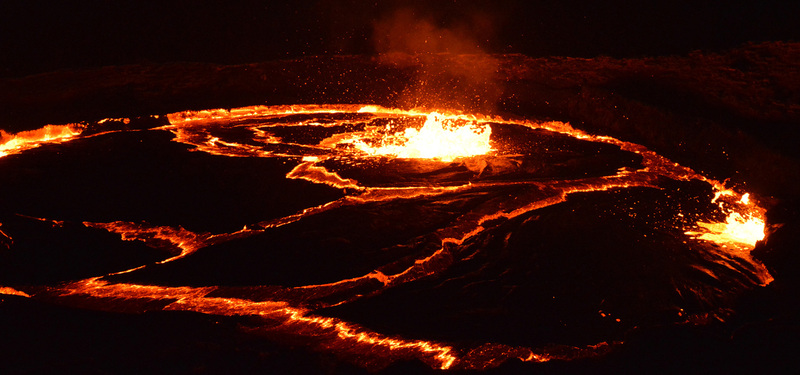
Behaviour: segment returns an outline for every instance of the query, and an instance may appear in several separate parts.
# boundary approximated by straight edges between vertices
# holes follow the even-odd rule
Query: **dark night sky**
[[[583,57],[606,55],[617,57],[680,54],[699,49],[711,51],[735,47],[749,41],[800,40],[800,23],[795,21],[800,11],[800,2],[744,1],[592,1],[588,0],[528,1],[521,0],[421,1],[304,0],[285,2],[242,0],[207,2],[184,0],[147,1],[138,0],[40,1],[0,1],[0,77],[20,76],[53,70],[127,64],[187,61],[222,63],[243,63],[324,54],[369,54],[383,50],[375,45],[375,26],[391,21],[399,11],[405,11],[432,27],[433,36],[443,33],[468,40],[468,44],[482,51],[496,53],[521,53],[532,56],[561,55]],[[455,49],[445,48],[450,52],[471,52]]]

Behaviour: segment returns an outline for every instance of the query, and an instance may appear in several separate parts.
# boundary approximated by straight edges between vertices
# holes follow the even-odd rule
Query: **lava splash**
[[[624,343],[625,334],[636,327],[667,324],[703,324],[710,316],[724,319],[737,295],[772,281],[765,267],[748,254],[764,235],[763,210],[751,199],[637,144],[586,133],[565,123],[359,105],[266,106],[172,113],[158,127],[111,129],[114,121],[134,124],[142,119],[107,120],[82,133],[72,130],[35,140],[36,149],[13,146],[16,154],[0,159],[4,197],[38,189],[40,200],[8,202],[0,219],[0,250],[6,249],[0,271],[0,293],[78,309],[125,313],[185,311],[234,320],[243,333],[336,358],[375,371],[400,361],[419,361],[435,369],[488,369],[512,359],[528,362],[563,361],[605,355]]]
[[[488,154],[492,149],[490,144],[491,128],[485,125],[466,124],[458,125],[453,123],[454,121],[438,113],[431,113],[426,116],[425,124],[419,129],[412,127],[406,127],[402,132],[398,131],[393,134],[381,134],[377,138],[380,145],[374,146],[367,144],[364,140],[364,135],[357,136],[352,141],[356,148],[370,155],[394,156],[400,158],[425,159],[436,159],[448,162],[460,157],[468,157]],[[387,133],[393,131],[394,121],[386,126]]]

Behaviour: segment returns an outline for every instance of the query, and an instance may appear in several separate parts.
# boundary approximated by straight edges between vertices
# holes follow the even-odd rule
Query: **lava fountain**
[[[371,105],[293,105],[178,112],[165,116],[168,121],[145,130],[104,130],[104,121],[85,137],[72,125],[12,136],[3,134],[0,174],[9,177],[1,192],[7,196],[32,189],[25,179],[27,165],[40,165],[32,184],[47,180],[39,202],[10,202],[2,218],[1,244],[15,252],[1,268],[0,293],[80,309],[124,313],[187,311],[236,321],[240,332],[315,353],[321,352],[374,371],[400,361],[420,361],[435,369],[487,369],[512,359],[531,363],[602,356],[623,344],[626,332],[646,325],[703,324],[713,317],[724,320],[738,294],[768,284],[773,277],[749,252],[764,235],[764,211],[747,193],[739,193],[637,144],[583,132],[565,123],[502,118],[440,111],[390,109]],[[103,249],[78,256],[83,261],[54,264],[47,259],[72,255],[78,249]],[[92,184],[92,189],[71,188],[70,179]],[[105,121],[135,124],[137,118]],[[124,162],[127,168],[106,169]]]
[[[469,124],[458,124],[456,119],[451,119],[441,114],[434,112],[427,115],[425,122],[420,130],[409,126],[403,130],[392,133],[394,123],[386,125],[386,134],[379,134],[377,147],[364,142],[364,136],[360,136],[352,140],[353,145],[358,149],[374,156],[392,156],[400,158],[425,159],[433,159],[448,162],[460,157],[468,157],[488,154],[492,149],[490,143],[491,129],[487,126],[478,126],[473,122]]]

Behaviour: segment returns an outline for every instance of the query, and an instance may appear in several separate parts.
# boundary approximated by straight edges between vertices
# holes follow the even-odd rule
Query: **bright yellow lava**
[[[729,212],[724,223],[712,223],[698,222],[697,225],[703,230],[699,232],[690,231],[685,233],[694,236],[698,239],[710,241],[721,244],[744,245],[747,247],[754,247],[758,241],[763,240],[765,236],[765,223],[763,215],[753,203],[749,200],[749,194],[745,193],[737,203],[737,207],[726,209],[720,201],[720,208]],[[717,193],[713,201],[715,202],[722,196],[729,196],[735,194],[728,190],[724,190]]]
[[[475,122],[458,123],[459,118],[433,112],[427,115],[424,125],[418,130],[414,128],[407,128],[403,131],[384,137],[378,146],[373,146],[360,139],[353,140],[352,143],[357,149],[374,156],[394,156],[399,158],[424,159],[435,159],[448,162],[461,157],[467,157],[487,154],[493,150],[490,144],[491,128],[487,125],[480,125]]]
[[[36,147],[40,144],[55,141],[61,141],[69,139],[81,133],[82,129],[80,129],[78,125],[71,124],[67,125],[47,125],[42,128],[33,130],[25,131],[14,134],[10,134],[0,130],[0,157],[16,153],[32,148]]]
[[[762,219],[748,216],[743,216],[735,212],[728,216],[725,223],[705,223],[701,222],[697,224],[707,231],[696,238],[721,243],[730,243],[730,242],[755,246],[758,241],[763,239],[765,235],[764,231],[765,225]]]

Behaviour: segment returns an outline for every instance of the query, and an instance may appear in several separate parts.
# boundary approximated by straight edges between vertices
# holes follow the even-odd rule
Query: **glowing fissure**
[[[146,223],[136,223],[120,221],[106,223],[83,222],[86,227],[103,229],[109,232],[120,234],[122,241],[142,241],[150,247],[165,250],[172,256],[165,260],[157,262],[161,264],[185,257],[202,248],[215,244],[250,235],[256,231],[245,228],[237,232],[214,235],[210,233],[195,233],[180,227],[175,228],[166,226],[152,226]]]
[[[281,116],[295,114],[336,113],[358,112],[368,107],[361,105],[349,105],[345,104],[331,105],[323,105],[306,104],[302,105],[253,106],[228,109],[214,109],[195,111],[186,111],[173,113],[166,115],[171,125],[182,125],[202,123],[202,122],[236,118],[236,119],[255,118],[267,116]]]
[[[601,343],[583,348],[564,346],[554,347],[552,353],[521,347],[512,347],[500,344],[487,344],[463,353],[450,346],[424,340],[410,340],[386,336],[338,319],[313,315],[306,309],[293,307],[285,301],[254,301],[236,298],[212,297],[217,287],[170,287],[119,283],[113,284],[97,278],[90,278],[54,288],[49,288],[41,295],[68,296],[78,295],[100,299],[113,298],[118,304],[100,304],[100,308],[106,311],[136,311],[149,301],[166,301],[162,311],[187,311],[224,316],[256,316],[267,320],[262,326],[242,328],[255,331],[288,331],[309,340],[309,347],[336,352],[360,351],[362,346],[387,365],[399,359],[417,358],[437,369],[485,369],[497,366],[507,359],[516,358],[523,361],[544,362],[551,360],[568,360],[593,356],[607,352],[609,344]],[[0,286],[0,294],[9,294],[30,297],[27,293]],[[324,344],[332,337],[336,337],[341,341],[335,348]],[[384,348],[384,352],[375,352],[379,348]]]
[[[718,182],[707,178],[682,165],[671,161],[641,145],[622,141],[611,137],[588,134],[562,122],[533,122],[526,120],[509,121],[501,118],[453,113],[444,114],[422,110],[408,110],[385,108],[373,105],[359,106],[356,112],[390,116],[425,116],[427,125],[434,125],[424,134],[440,134],[444,129],[441,121],[460,121],[469,125],[459,129],[469,129],[470,136],[477,135],[483,151],[475,154],[481,154],[491,151],[489,143],[491,128],[482,124],[494,123],[520,125],[536,129],[542,129],[589,141],[615,145],[626,151],[633,152],[642,156],[642,169],[635,171],[620,171],[615,178],[619,181],[614,182],[607,180],[585,185],[577,181],[564,181],[561,198],[547,202],[552,205],[564,200],[568,194],[634,186],[651,186],[650,181],[659,175],[681,181],[698,180],[709,183],[717,192],[724,191],[738,196]],[[739,256],[743,256],[758,269],[765,284],[772,278],[763,266],[748,255],[757,240],[763,237],[763,211],[751,202],[746,205],[724,207],[720,204],[727,217],[725,222],[696,224],[704,231],[698,236],[696,232],[686,231],[690,237],[717,243],[725,247],[734,242],[738,246],[730,246],[729,250]],[[424,132],[408,128],[400,132],[384,131],[383,137],[377,141],[377,145],[367,143],[367,139],[376,138],[376,133],[358,133],[351,135],[339,135],[320,143],[324,147],[335,149],[338,145],[349,144],[370,155],[382,155],[403,158],[427,158],[451,162],[455,157],[443,156],[435,151],[441,145],[437,143],[425,145],[428,141],[410,142],[414,136]],[[289,113],[326,113],[322,106],[309,106],[308,111],[304,112],[297,106],[249,107],[238,110],[246,115],[238,116],[233,113],[216,112],[212,117],[205,113],[195,117],[189,112],[170,115],[170,119],[180,119],[171,123],[176,125],[197,120],[201,122],[211,118],[217,120],[229,118],[278,116]],[[292,178],[300,178],[340,188],[356,188],[352,180],[344,179],[319,164],[327,158],[317,156],[300,164],[291,172]],[[376,192],[385,197],[410,198],[424,194],[435,195],[450,191],[452,187],[437,191],[438,187],[413,188],[409,189],[362,187],[358,186],[360,194],[354,197],[377,197]],[[357,105],[330,105],[328,113],[352,112]],[[511,214],[499,214],[505,217],[519,215],[529,211],[525,207]],[[461,187],[468,190],[481,185],[470,183]],[[529,206],[531,210],[548,205],[537,203]],[[407,275],[412,272],[413,267],[400,274]],[[303,177],[301,169],[311,172]],[[474,233],[476,226],[464,233]]]
[[[590,135],[561,122],[538,122],[416,110],[390,109],[372,105],[298,105],[294,106],[257,106],[226,110],[188,111],[166,115],[171,124],[158,129],[172,131],[175,141],[194,146],[194,150],[227,157],[283,157],[297,163],[285,177],[334,187],[344,191],[344,197],[279,218],[256,223],[236,232],[217,234],[192,232],[182,228],[118,221],[107,223],[83,222],[85,226],[117,233],[125,241],[139,241],[169,253],[164,263],[189,256],[201,248],[260,233],[338,208],[376,202],[400,201],[465,193],[480,193],[482,189],[518,187],[524,192],[502,203],[488,203],[470,212],[458,216],[431,234],[440,246],[421,253],[410,263],[390,264],[359,276],[318,285],[305,285],[292,288],[266,285],[251,287],[272,296],[260,301],[216,295],[235,288],[207,287],[174,287],[113,283],[95,277],[56,287],[32,287],[23,291],[0,286],[0,293],[35,297],[78,295],[99,299],[111,298],[134,307],[143,305],[140,300],[164,300],[163,310],[181,310],[225,316],[257,316],[269,321],[253,330],[283,330],[304,338],[315,350],[340,351],[355,350],[366,364],[377,358],[387,364],[399,359],[416,358],[439,369],[483,369],[497,366],[510,358],[538,362],[603,355],[615,344],[602,343],[584,348],[564,347],[537,350],[494,343],[456,350],[453,346],[432,342],[389,337],[338,319],[313,315],[311,308],[329,307],[377,294],[387,289],[442,272],[459,259],[462,245],[494,226],[497,219],[509,219],[566,201],[570,194],[636,187],[655,187],[659,177],[682,181],[697,180],[709,183],[717,192],[714,202],[727,217],[724,223],[698,223],[698,231],[686,231],[687,236],[720,244],[729,256],[744,260],[755,269],[764,285],[772,278],[763,266],[748,255],[764,232],[764,212],[749,197],[724,188],[721,183],[706,178],[639,145],[604,136]],[[642,156],[641,168],[637,170],[621,169],[615,175],[546,181],[468,181],[451,185],[373,186],[326,166],[325,161],[362,161],[365,155],[392,158],[425,159],[448,164],[459,159],[484,158],[489,153],[502,155],[502,145],[491,145],[491,124],[505,124],[545,130],[588,141],[610,144]],[[358,113],[389,118],[389,123],[407,117],[425,118],[425,124],[419,130],[411,126],[400,130],[370,126],[343,134],[321,136],[316,144],[285,139],[269,134],[270,123],[261,122],[289,115]],[[249,143],[227,139],[221,134],[215,134],[211,125],[229,127],[240,127],[253,135]],[[31,147],[50,140],[62,141],[78,138],[80,132],[66,125],[61,136],[30,142]],[[339,122],[305,121],[302,126],[331,128]],[[0,147],[0,157],[7,149],[18,153],[27,149],[5,141]],[[331,338],[338,340],[336,346],[321,343]],[[360,287],[368,283],[376,286],[366,292]],[[339,299],[319,302],[330,295]],[[0,235],[11,241],[11,237],[0,230]],[[121,272],[133,272],[147,265]],[[104,307],[113,310],[115,305]]]
[[[316,166],[316,161],[305,161],[297,165],[293,170],[288,173],[286,177],[292,179],[301,179],[316,183],[323,183],[330,186],[341,189],[362,189],[357,182],[351,179],[343,179],[337,174],[317,165]]]
[[[629,186],[636,184],[636,180],[626,181],[624,172],[617,176],[598,180],[592,179],[576,183],[582,187],[577,187],[554,196],[524,204],[520,207],[507,207],[506,210],[489,215],[464,216],[455,221],[451,226],[439,232],[442,247],[424,258],[418,259],[411,266],[400,272],[392,274],[378,270],[363,276],[324,285],[306,286],[302,288],[320,288],[363,280],[372,279],[380,281],[384,286],[389,287],[417,280],[443,270],[451,265],[454,255],[451,249],[456,249],[464,242],[485,230],[484,223],[495,219],[502,218],[510,219],[524,214],[528,212],[565,201],[569,194],[605,190]],[[439,190],[434,194],[438,195],[454,191],[452,189]],[[391,196],[391,199],[408,199],[412,196]],[[382,200],[388,198],[385,196],[374,197],[370,201]],[[645,181],[638,181],[639,186],[650,186]],[[478,184],[470,186],[477,189],[483,185]],[[616,183],[613,179],[620,179]],[[345,301],[352,302],[352,298]],[[457,246],[448,246],[450,244]]]
[[[135,306],[139,300],[150,300],[173,301],[163,307],[164,311],[174,310],[195,312],[225,316],[258,316],[280,324],[268,324],[259,329],[279,329],[294,328],[294,332],[313,341],[323,341],[332,334],[342,340],[340,351],[355,345],[367,345],[388,350],[385,355],[392,357],[395,351],[409,351],[418,353],[418,357],[426,362],[434,362],[436,368],[449,369],[457,359],[451,347],[420,340],[407,340],[389,337],[372,332],[356,325],[347,323],[337,319],[310,315],[308,310],[292,307],[285,301],[255,301],[233,298],[208,297],[217,288],[213,287],[194,288],[190,287],[170,287],[129,284],[111,284],[98,278],[90,278],[61,287],[50,292],[61,296],[82,295],[100,299],[107,298],[121,299]],[[1,288],[0,292],[11,294],[11,288]],[[112,306],[109,311],[115,311]]]
[[[634,152],[645,157],[643,161],[643,170],[666,176],[673,179],[686,181],[695,179],[709,183],[715,189],[715,196],[711,203],[717,203],[721,211],[727,215],[725,222],[708,223],[704,222],[697,222],[700,231],[687,231],[684,233],[693,238],[714,242],[723,246],[732,246],[744,251],[749,259],[749,252],[765,235],[765,227],[764,210],[749,200],[749,193],[740,194],[725,187],[722,183],[707,178],[680,164],[672,162],[666,158],[651,151],[640,145],[622,141],[606,136],[590,136],[578,130],[573,130],[568,125],[564,124],[550,130],[561,132],[565,132],[580,138],[617,145],[623,150]],[[735,207],[720,201],[720,197],[741,197]],[[765,279],[771,280],[771,276],[766,276]],[[752,258],[748,260],[755,262]]]
[[[13,238],[2,230],[1,228],[0,231],[0,235],[2,242],[1,242],[5,247],[10,248],[12,241],[13,243]],[[2,227],[2,223],[0,223],[0,227]]]

